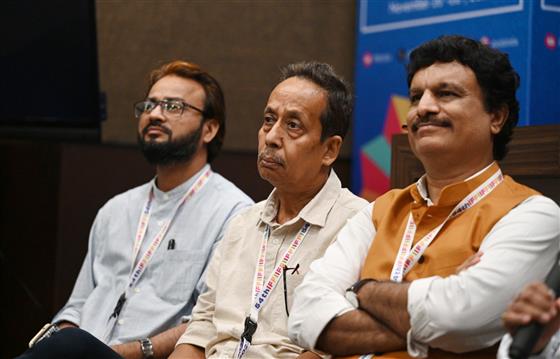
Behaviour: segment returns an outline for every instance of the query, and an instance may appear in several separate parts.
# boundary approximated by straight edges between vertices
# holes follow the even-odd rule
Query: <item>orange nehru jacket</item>
[[[372,220],[376,230],[376,235],[361,272],[361,278],[373,278],[379,280],[389,280],[394,261],[398,252],[410,211],[417,227],[414,244],[445,220],[448,215],[461,200],[489,178],[499,169],[495,163],[481,174],[466,181],[445,187],[442,191],[438,204],[428,207],[420,195],[415,184],[401,190],[392,190],[375,201]],[[457,267],[469,257],[478,251],[482,241],[496,223],[512,209],[530,196],[539,193],[518,183],[506,175],[504,181],[478,203],[458,216],[449,220],[429,246],[416,264],[406,275],[403,280],[408,281],[436,275],[445,277],[455,273]],[[496,358],[496,347],[481,351],[460,355],[433,349],[429,352],[429,358]],[[405,351],[396,353],[386,353],[378,358],[409,358]]]

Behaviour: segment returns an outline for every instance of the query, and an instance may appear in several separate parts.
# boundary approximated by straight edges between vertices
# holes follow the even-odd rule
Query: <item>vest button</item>
[[[418,263],[420,264],[424,263],[425,259],[423,255],[418,259]]]

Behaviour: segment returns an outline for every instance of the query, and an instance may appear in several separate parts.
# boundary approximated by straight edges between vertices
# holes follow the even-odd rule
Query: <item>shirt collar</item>
[[[468,184],[471,182],[476,181],[478,177],[482,176],[487,170],[494,166],[496,168],[489,172],[493,173],[499,168],[495,161],[494,161],[484,168],[463,181],[449,185],[444,188],[441,193],[440,200],[440,204],[442,204],[442,199],[444,199],[444,195],[446,192],[450,192],[458,188],[463,187],[467,190],[473,186]],[[434,204],[429,197],[426,181],[427,177],[425,173],[416,183],[417,194],[425,201],[427,206],[433,206]],[[464,196],[459,199],[460,200],[469,193],[465,193]],[[413,198],[415,194],[413,190]],[[462,193],[463,191],[458,191]]]
[[[339,195],[341,187],[341,183],[334,170],[331,169],[327,180],[319,192],[315,195],[311,201],[307,203],[297,216],[286,223],[289,224],[297,222],[300,218],[305,222],[322,227],[326,224],[328,214],[335,203]],[[260,217],[259,223],[263,222],[271,226],[277,225],[276,218],[278,207],[277,191],[275,187],[267,199]]]
[[[184,182],[171,190],[166,192],[162,191],[157,187],[156,183],[157,177],[153,178],[151,182],[151,188],[153,189],[154,197],[157,202],[164,202],[177,199],[183,196],[188,189],[195,183],[198,178],[210,168],[210,164],[206,164],[196,173]]]

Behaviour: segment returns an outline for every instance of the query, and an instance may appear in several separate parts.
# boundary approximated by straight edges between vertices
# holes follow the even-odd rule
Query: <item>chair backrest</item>
[[[526,126],[516,128],[512,139],[509,145],[509,151],[504,160],[500,161],[500,166],[505,173],[511,176],[517,181],[537,190],[560,204],[560,124],[558,125]],[[422,165],[411,151],[406,134],[393,135],[392,144],[391,177],[391,188],[402,188],[417,180],[424,172]]]

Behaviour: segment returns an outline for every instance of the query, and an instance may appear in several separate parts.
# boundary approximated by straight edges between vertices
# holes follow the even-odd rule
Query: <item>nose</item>
[[[280,121],[276,121],[272,127],[265,133],[265,144],[269,147],[275,147],[277,148],[281,146],[282,142],[283,134],[283,130]]]
[[[166,118],[163,113],[163,109],[162,108],[161,103],[157,103],[155,107],[148,113],[148,116],[150,120],[159,120],[164,121]]]
[[[424,116],[431,113],[437,113],[439,110],[439,106],[436,99],[434,95],[431,91],[425,91],[419,101],[417,107],[417,112],[420,117]]]

